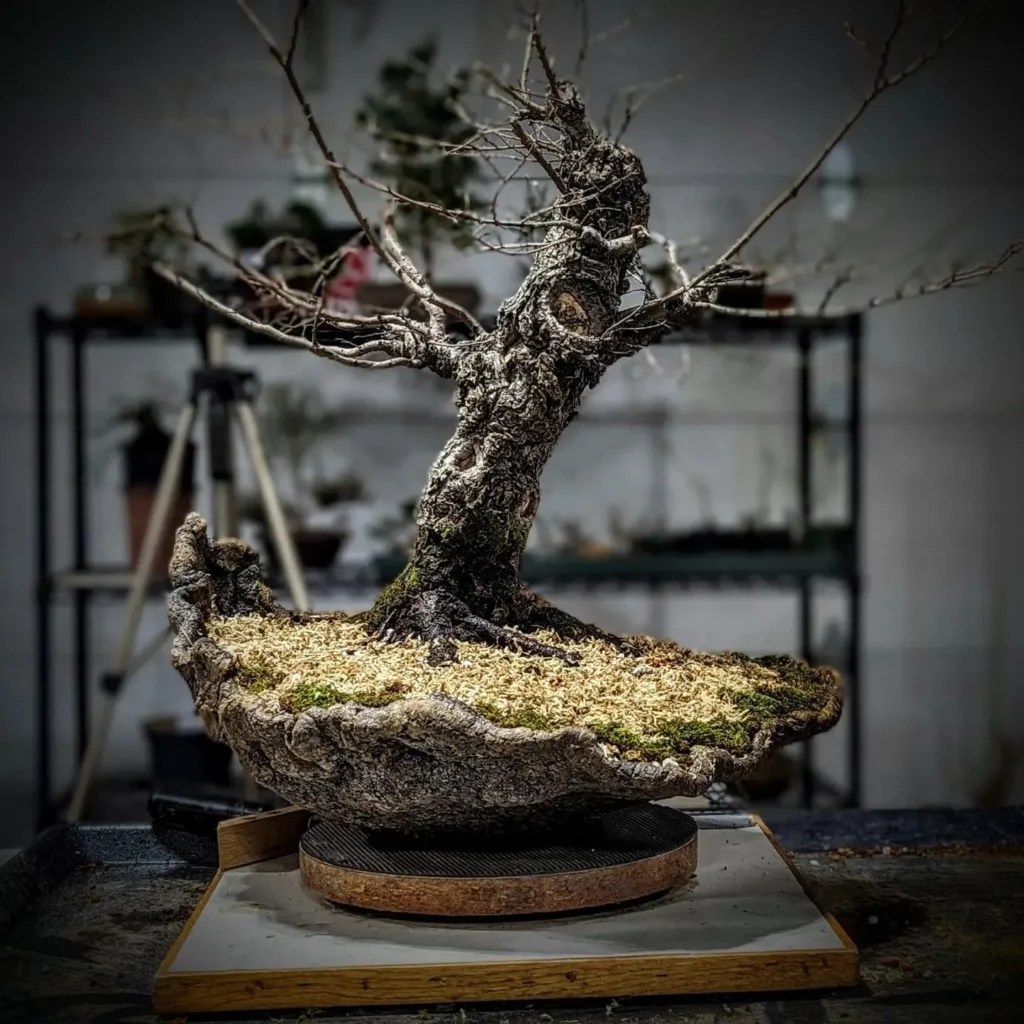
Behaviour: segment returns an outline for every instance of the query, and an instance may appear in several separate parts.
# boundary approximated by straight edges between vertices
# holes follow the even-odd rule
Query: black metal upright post
[[[34,793],[35,827],[37,831],[45,827],[50,800],[51,783],[50,704],[50,646],[51,510],[49,421],[49,344],[50,322],[46,309],[38,308],[34,316],[35,368],[36,519],[36,621],[35,778]]]
[[[861,685],[862,603],[862,572],[861,568],[863,517],[863,318],[855,314],[848,324],[849,432],[850,449],[848,458],[852,573],[848,583],[849,617],[849,643],[846,688],[846,713],[849,717],[848,774],[848,802],[851,807],[860,807],[862,800],[862,761],[863,689]]]
[[[805,328],[800,330],[797,341],[798,353],[797,403],[798,407],[798,453],[799,519],[802,541],[806,543],[812,520],[812,476],[811,453],[813,431],[811,405],[811,331]],[[798,639],[800,657],[809,663],[812,659],[812,594],[813,580],[807,575],[802,575],[799,582]],[[813,805],[815,784],[812,741],[808,740],[802,744],[801,802],[806,809]]]
[[[71,371],[72,397],[72,414],[71,418],[73,465],[73,563],[77,572],[88,569],[87,539],[88,535],[88,498],[86,453],[85,374],[85,350],[88,326],[77,318],[71,325],[72,366]],[[90,684],[89,661],[88,595],[79,587],[74,594],[74,661],[75,683],[75,737],[76,765],[81,764],[89,734],[89,695]]]

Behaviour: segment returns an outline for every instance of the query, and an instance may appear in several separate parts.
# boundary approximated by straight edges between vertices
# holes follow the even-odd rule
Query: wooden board
[[[219,822],[217,833],[219,869],[223,871],[287,854],[297,849],[299,841],[308,824],[310,812],[294,806],[281,809]]]
[[[698,831],[693,818],[680,811],[648,804],[620,809],[597,817],[588,831],[531,848],[461,849],[411,841],[398,847],[373,842],[363,833],[338,824],[314,821],[299,842],[299,864],[302,881],[310,891],[342,906],[396,914],[449,918],[520,916],[564,913],[623,904],[676,889],[692,876],[698,860]]]
[[[858,983],[858,952],[833,919],[820,912],[760,821],[749,814],[700,816],[699,860],[695,879],[672,894],[633,907],[583,915],[492,923],[399,920],[338,909],[313,896],[302,886],[296,853],[220,871],[160,968],[155,981],[155,1003],[160,1013],[236,1012],[341,1006],[431,1005],[445,1003],[725,993],[831,988]],[[250,825],[249,851],[259,845]]]

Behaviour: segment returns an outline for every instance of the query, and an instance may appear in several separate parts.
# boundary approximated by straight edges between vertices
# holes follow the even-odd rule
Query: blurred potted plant
[[[115,214],[112,225],[106,237],[106,250],[108,255],[122,259],[125,267],[125,277],[122,289],[90,290],[89,294],[76,297],[76,312],[83,314],[90,312],[145,316],[158,326],[173,330],[184,326],[188,309],[187,300],[183,292],[154,271],[153,263],[161,263],[184,271],[189,270],[190,242],[174,223],[172,206],[168,205],[125,210]],[[99,310],[84,308],[91,304],[100,306]]]
[[[197,787],[215,787],[226,790],[230,785],[233,754],[229,746],[211,739],[198,715],[182,718],[168,716],[146,720],[142,725],[149,749],[153,790],[162,793],[187,791]]]
[[[471,190],[484,177],[478,157],[451,151],[472,137],[474,130],[457,112],[472,87],[469,69],[455,69],[441,86],[433,82],[437,52],[436,40],[428,39],[413,48],[401,59],[388,61],[379,69],[377,94],[365,97],[356,115],[356,123],[380,148],[370,167],[371,174],[398,194],[416,202],[399,204],[396,216],[396,234],[439,294],[473,312],[480,306],[480,292],[473,283],[435,282],[437,253],[446,245],[462,250],[473,243],[472,221],[444,217],[417,203],[426,203],[449,210],[481,211],[485,205]],[[392,308],[400,306],[409,298],[405,285],[367,283],[360,288],[359,301],[366,306]]]
[[[274,383],[265,389],[260,415],[268,458],[273,466],[284,467],[291,486],[291,499],[283,502],[286,519],[303,566],[312,569],[327,569],[333,564],[348,537],[337,507],[362,495],[362,483],[351,474],[331,479],[318,464],[318,448],[343,425],[343,414],[326,403],[318,388],[290,383]],[[262,504],[257,496],[245,495],[239,499],[239,517],[259,527],[268,557],[273,563],[277,554],[267,530]]]
[[[144,538],[153,510],[157,488],[171,444],[171,435],[163,428],[162,417],[164,404],[157,397],[121,402],[111,417],[100,427],[100,438],[116,435],[123,468],[123,484],[126,504],[127,546],[131,568],[137,565]],[[177,494],[172,505],[172,512],[159,544],[157,559],[153,574],[155,579],[164,579],[170,559],[175,530],[193,508],[195,487],[195,444],[189,441]]]
[[[384,516],[371,530],[371,535],[385,547],[385,553],[381,559],[389,564],[397,558],[401,563],[398,567],[399,571],[411,552],[416,532],[416,515],[418,507],[418,497],[404,502],[399,506],[397,515]]]

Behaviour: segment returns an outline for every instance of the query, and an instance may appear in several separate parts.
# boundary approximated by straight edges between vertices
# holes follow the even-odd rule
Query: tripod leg
[[[261,440],[255,414],[251,405],[245,401],[235,402],[235,408],[259,488],[261,499],[267,518],[272,540],[276,550],[294,606],[297,611],[309,611],[311,607],[293,538],[289,531]]]
[[[165,535],[180,481],[188,444],[197,413],[196,405],[190,403],[182,409],[162,471],[128,596],[126,620],[120,643],[109,671],[103,676],[101,702],[78,774],[67,814],[67,821],[75,822],[81,819],[92,781],[99,766],[119,692],[132,664],[135,642],[146,599],[152,580],[161,541]]]
[[[210,394],[206,409],[209,462],[212,480],[213,516],[212,524],[214,537],[220,539],[237,536],[238,530],[233,451],[231,431],[231,412],[232,400],[215,388]],[[224,328],[211,325],[207,335],[207,364],[210,369],[223,368],[226,364],[227,340]]]

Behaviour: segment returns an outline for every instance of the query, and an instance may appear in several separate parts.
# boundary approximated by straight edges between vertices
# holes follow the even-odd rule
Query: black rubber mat
[[[364,872],[417,877],[470,878],[518,877],[601,869],[640,861],[681,848],[696,838],[698,824],[688,815],[675,809],[651,804],[643,804],[616,810],[594,818],[573,834],[546,839],[536,847],[462,849],[450,843],[436,844],[376,836],[329,821],[315,818],[299,843],[303,853],[322,862]]]

